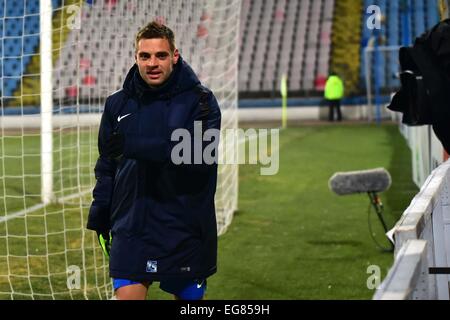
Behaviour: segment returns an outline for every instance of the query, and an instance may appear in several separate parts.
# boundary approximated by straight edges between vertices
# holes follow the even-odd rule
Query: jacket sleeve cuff
[[[109,208],[101,207],[92,205],[89,212],[87,225],[87,229],[97,231],[109,231],[110,229],[109,214]]]

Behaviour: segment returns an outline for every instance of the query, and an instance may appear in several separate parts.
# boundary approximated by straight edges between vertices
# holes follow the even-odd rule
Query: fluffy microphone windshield
[[[340,172],[335,173],[329,180],[329,186],[332,191],[339,195],[346,195],[355,193],[380,192],[387,190],[391,184],[391,177],[388,171],[383,168],[376,168],[374,169],[358,171]]]

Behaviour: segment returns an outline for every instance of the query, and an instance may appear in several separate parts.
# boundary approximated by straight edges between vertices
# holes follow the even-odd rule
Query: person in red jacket
[[[214,200],[217,181],[217,161],[191,161],[198,158],[194,152],[204,153],[205,142],[200,142],[200,148],[184,151],[183,162],[174,161],[174,147],[178,145],[172,136],[179,128],[195,139],[194,131],[220,130],[221,114],[217,101],[212,92],[201,84],[194,72],[182,58],[176,47],[172,30],[158,22],[152,22],[139,31],[136,37],[135,65],[129,71],[122,88],[107,98],[100,125],[98,143],[100,155],[95,168],[96,183],[86,228],[96,231],[105,254],[110,258],[110,271],[117,299],[145,299],[150,285],[154,282],[160,282],[160,288],[174,295],[176,299],[202,299],[206,289],[206,278],[216,272],[217,248],[217,231]],[[216,160],[217,159],[218,134],[212,140]]]

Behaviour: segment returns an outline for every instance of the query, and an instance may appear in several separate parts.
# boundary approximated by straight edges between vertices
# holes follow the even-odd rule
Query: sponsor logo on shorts
[[[200,283],[197,283],[197,287],[198,289],[202,288],[204,281],[203,279]]]

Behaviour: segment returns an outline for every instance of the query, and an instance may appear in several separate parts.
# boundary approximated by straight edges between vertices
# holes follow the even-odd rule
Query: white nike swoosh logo
[[[132,114],[130,113],[127,114],[123,116],[118,115],[120,116],[118,116],[117,121],[119,122],[124,118]]]
[[[201,288],[203,284],[203,280],[200,284],[197,284],[197,288]]]

